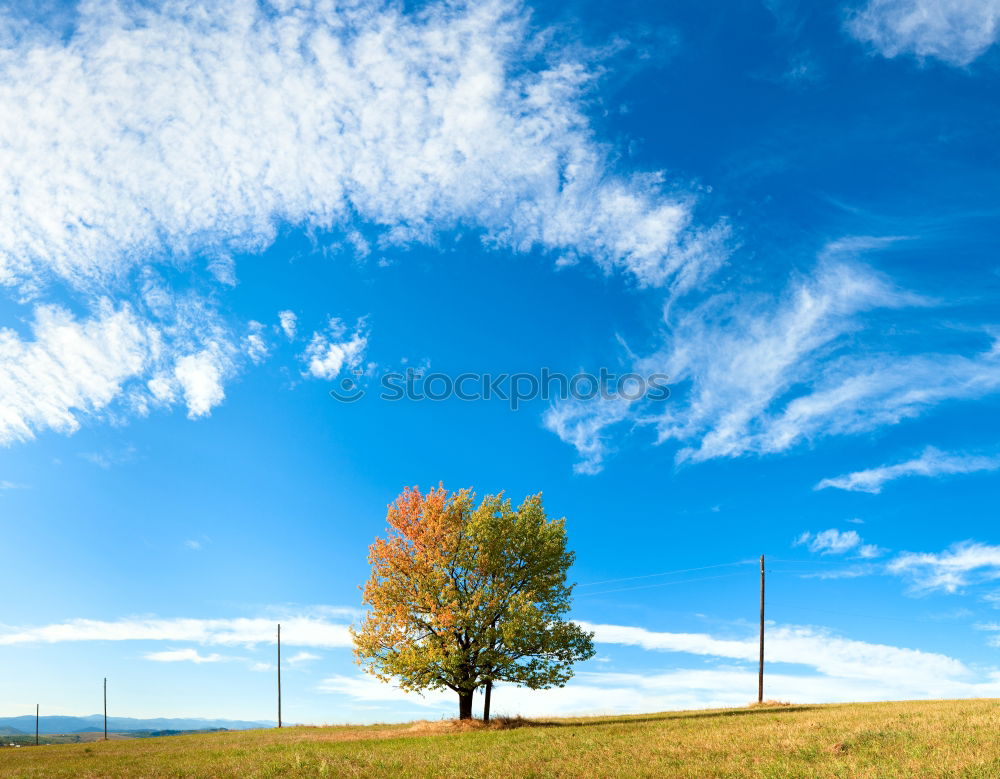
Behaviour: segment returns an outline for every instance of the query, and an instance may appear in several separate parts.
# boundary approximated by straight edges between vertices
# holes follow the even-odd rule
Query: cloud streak
[[[822,674],[844,678],[906,681],[908,672],[926,678],[948,679],[965,677],[971,672],[961,661],[939,654],[847,639],[821,629],[797,626],[776,626],[768,630],[768,657],[770,662],[810,666]],[[709,635],[650,631],[643,628],[601,624],[581,623],[588,630],[595,631],[595,641],[599,643],[637,646],[647,650],[679,652],[749,661],[755,661],[759,649],[756,636],[736,640],[715,638]]]
[[[202,655],[193,649],[178,649],[147,653],[143,656],[147,659],[158,662],[191,662],[197,664],[220,662],[231,659],[217,653],[213,653],[208,655]]]
[[[825,257],[812,274],[795,279],[778,295],[715,294],[692,307],[666,306],[662,347],[648,356],[634,359],[631,369],[640,374],[661,373],[671,377],[671,398],[664,404],[619,399],[558,402],[544,417],[545,426],[576,449],[581,459],[576,470],[597,473],[613,448],[615,428],[654,428],[657,443],[677,442],[676,463],[696,463],[712,459],[780,453],[827,436],[860,434],[916,418],[945,401],[980,398],[1000,391],[1000,343],[989,327],[979,329],[984,345],[965,353],[887,351],[885,342],[869,325],[880,311],[927,308],[934,301],[900,289],[870,268],[833,258],[857,249],[853,242],[820,253]]]
[[[899,463],[855,472],[837,477],[823,479],[814,488],[818,490],[830,488],[879,494],[886,483],[902,478],[913,476],[935,477],[944,475],[965,474],[1000,469],[1000,457],[956,454],[947,453],[928,446],[919,457]]]
[[[911,581],[915,591],[921,593],[936,591],[954,593],[967,586],[1000,578],[1000,547],[971,541],[964,541],[953,545],[939,553],[916,553],[908,552],[900,555],[887,564],[887,572],[905,577]]]
[[[0,629],[0,646],[37,643],[47,644],[82,641],[185,641],[207,646],[245,646],[276,643],[276,623],[282,623],[282,642],[290,646],[321,648],[342,648],[352,646],[347,624],[322,617],[304,616],[286,616],[275,618],[191,619],[129,618],[111,621],[76,619],[40,627],[10,628]]]

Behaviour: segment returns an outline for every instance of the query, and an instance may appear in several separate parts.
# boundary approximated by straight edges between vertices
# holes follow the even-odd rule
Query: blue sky
[[[286,720],[301,722],[385,721],[452,714],[452,695],[411,696],[360,674],[351,661],[347,626],[358,617],[368,544],[384,530],[384,508],[407,484],[543,495],[551,515],[567,517],[578,587],[572,616],[596,630],[597,654],[566,688],[542,693],[498,687],[494,708],[523,715],[743,705],[755,696],[757,555],[769,556],[768,696],[797,702],[1000,695],[1000,541],[994,533],[1000,469],[1000,264],[997,259],[998,5],[990,0],[873,0],[842,3],[750,2],[487,4],[227,3],[41,4],[33,17],[7,3],[0,18],[0,520],[7,595],[0,623],[0,713],[93,713],[107,675],[115,715],[273,717],[273,624],[284,624]],[[444,373],[632,372],[670,375],[670,399],[531,400],[514,412],[503,400],[385,401],[377,396],[383,375],[408,369]],[[366,392],[353,404],[329,396],[347,378]]]

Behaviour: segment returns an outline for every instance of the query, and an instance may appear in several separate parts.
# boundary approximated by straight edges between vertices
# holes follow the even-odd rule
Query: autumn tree
[[[387,538],[378,538],[370,547],[371,576],[363,587],[363,600],[369,608],[361,625],[352,631],[356,658],[364,669],[384,681],[395,679],[404,690],[451,689],[459,696],[459,718],[471,718],[474,692],[485,687],[484,719],[488,720],[490,693],[494,682],[507,682],[535,689],[562,686],[571,678],[573,663],[593,656],[592,635],[564,618],[569,609],[573,585],[565,580],[575,555],[566,548],[565,519],[548,520],[539,494],[527,497],[515,511],[503,495],[488,495],[478,504],[468,488],[450,494],[441,486],[424,494],[417,488],[407,488],[387,510]]]

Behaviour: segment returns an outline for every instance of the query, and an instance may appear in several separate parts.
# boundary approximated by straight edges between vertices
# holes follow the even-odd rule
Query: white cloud
[[[883,555],[888,551],[874,544],[865,544],[856,530],[842,531],[832,528],[816,533],[804,532],[794,541],[793,546],[806,545],[811,552],[823,555],[841,555],[853,550],[855,559],[871,560]],[[875,569],[870,565],[857,565],[851,568],[806,574],[804,578],[834,579],[841,578],[853,578],[873,573]]]
[[[626,178],[613,174],[607,149],[595,143],[580,100],[597,70],[562,53],[539,67],[539,44],[519,3],[499,1],[467,5],[433,4],[409,15],[377,2],[337,6],[289,2],[267,12],[249,0],[225,0],[195,9],[182,3],[148,6],[113,2],[81,4],[73,35],[15,39],[0,59],[0,182],[0,282],[36,286],[55,276],[83,287],[120,277],[130,264],[165,254],[215,253],[212,270],[226,285],[235,282],[229,251],[262,249],[284,224],[352,233],[351,222],[365,223],[379,245],[433,241],[440,229],[472,228],[493,245],[522,252],[539,247],[561,258],[590,257],[605,269],[625,269],[643,284],[693,285],[725,257],[724,227],[703,231],[693,225],[693,197],[669,190],[659,173]]]
[[[850,567],[837,569],[832,569],[800,574],[800,578],[824,580],[834,580],[858,578],[880,572],[880,569],[870,564],[855,564]],[[866,559],[883,554],[885,550],[873,547],[870,553],[865,553],[866,547],[862,547],[857,556],[862,559]]]
[[[887,571],[909,578],[917,592],[927,592],[937,590],[953,593],[966,586],[976,583],[1000,578],[1000,547],[969,541],[954,544],[941,553],[902,553],[887,564]]]
[[[673,395],[659,406],[620,399],[558,403],[545,417],[545,425],[578,450],[585,470],[597,470],[608,451],[609,428],[620,422],[656,426],[659,441],[698,442],[679,451],[679,462],[785,450],[808,435],[845,431],[845,402],[818,406],[810,401],[826,382],[855,380],[871,366],[842,364],[839,371],[820,370],[849,335],[861,327],[856,315],[871,309],[920,304],[922,299],[895,289],[886,280],[863,268],[826,261],[812,277],[797,280],[779,297],[719,294],[684,312],[670,306],[665,313],[666,341],[661,351],[635,361],[631,369],[642,375],[657,373],[669,375]],[[813,394],[807,394],[809,385],[817,387]]]
[[[769,662],[804,665],[830,676],[855,679],[874,679],[903,682],[909,673],[918,678],[959,678],[970,674],[969,669],[959,660],[940,654],[845,639],[823,629],[795,626],[776,626],[768,629],[767,656]],[[635,627],[580,623],[585,629],[595,631],[595,642],[636,646],[649,650],[679,652],[751,661],[756,659],[759,648],[756,635],[738,639],[720,639],[704,634],[657,632]]]
[[[982,54],[996,41],[1000,19],[1000,0],[870,0],[866,6],[855,11],[849,16],[847,28],[857,40],[869,44],[882,56],[892,58],[904,53],[921,58],[933,57],[955,66],[968,65]]]
[[[86,452],[79,453],[81,458],[93,464],[106,470],[119,465],[128,464],[135,461],[138,455],[138,451],[135,446],[130,444],[125,446],[117,448],[106,448],[100,451]]]
[[[696,196],[669,183],[662,173],[618,176],[612,149],[596,142],[584,109],[599,64],[574,60],[583,50],[541,53],[547,31],[533,31],[527,11],[514,0],[465,5],[433,4],[411,14],[378,2],[340,5],[288,2],[266,10],[251,0],[228,0],[195,8],[183,3],[148,5],[109,1],[79,5],[73,31],[62,37],[41,32],[2,36],[0,71],[0,282],[36,304],[66,283],[93,305],[89,319],[38,307],[39,322],[63,317],[62,344],[23,342],[12,332],[1,333],[0,443],[28,440],[44,428],[72,433],[89,414],[116,419],[183,401],[191,418],[204,417],[225,398],[224,384],[239,369],[238,354],[260,363],[269,348],[259,331],[240,337],[222,327],[210,335],[203,326],[208,304],[190,299],[184,312],[153,269],[160,262],[194,273],[206,269],[220,286],[236,285],[235,253],[264,250],[283,228],[302,228],[322,240],[344,236],[359,255],[420,242],[434,244],[445,231],[469,231],[501,251],[543,251],[562,264],[588,257],[606,271],[628,272],[641,284],[686,291],[716,270],[727,256],[727,226],[699,227],[694,216]],[[311,343],[310,373],[331,376],[361,342]],[[0,28],[20,29],[24,22],[11,7],[0,14]],[[287,339],[295,338],[295,313],[282,310],[279,323]],[[32,373],[15,379],[16,397],[9,403],[10,375]],[[62,368],[71,363],[85,368],[78,378]],[[34,358],[55,351],[49,366]],[[97,291],[111,301],[94,305]]]
[[[74,432],[79,426],[78,415],[97,412],[105,408],[120,394],[126,381],[140,374],[153,359],[158,349],[157,334],[137,318],[129,308],[114,309],[109,303],[103,303],[96,318],[80,322],[63,309],[47,306],[36,308],[31,341],[22,340],[12,329],[0,330],[0,443],[32,439],[36,430],[48,428],[61,432]]]
[[[839,531],[835,529],[829,529],[813,534],[806,532],[799,536],[794,545],[807,545],[810,551],[822,554],[842,554],[861,545],[861,538],[856,531]]]
[[[168,650],[148,653],[144,655],[145,659],[161,662],[192,662],[197,664],[218,662],[231,659],[222,655],[215,653],[207,655],[202,655],[193,649],[179,649],[177,650]]]
[[[200,541],[193,539],[184,540],[184,544],[186,547],[195,551],[200,551],[202,548],[202,544]]]
[[[573,467],[575,472],[592,475],[600,472],[613,450],[610,441],[610,428],[630,418],[633,413],[634,402],[618,397],[608,398],[597,398],[591,401],[557,402],[546,411],[543,417],[543,426],[576,450],[579,460]]]
[[[22,484],[14,482],[7,480],[0,480],[0,491],[12,490],[27,489],[27,485]]]
[[[851,491],[857,491],[879,494],[886,482],[909,476],[921,476],[930,477],[954,474],[961,474],[1000,469],[1000,457],[953,454],[943,452],[933,447],[927,447],[919,457],[900,463],[860,471],[837,477],[824,479],[817,484],[815,490],[830,487]]]
[[[258,321],[251,320],[248,324],[249,333],[245,336],[243,343],[244,351],[254,364],[259,364],[266,360],[269,354],[269,349],[267,343],[264,338],[264,325]]]
[[[359,323],[349,337],[346,328],[339,319],[330,319],[326,330],[322,332],[314,332],[310,342],[303,354],[303,358],[307,366],[307,374],[316,378],[331,379],[338,375],[343,368],[356,368],[363,358],[367,342],[367,336],[363,323]]]
[[[293,311],[287,310],[283,310],[278,313],[281,329],[289,340],[295,339],[297,325],[297,316]]]
[[[350,676],[338,674],[323,680],[317,688],[322,692],[341,694],[357,700],[372,702],[392,702],[403,701],[422,706],[440,706],[453,705],[455,694],[448,690],[429,690],[422,693],[405,692],[393,685],[381,682],[371,676],[359,675]]]
[[[297,653],[286,660],[289,665],[293,666],[321,659],[321,656],[313,653],[303,651]]]
[[[351,647],[351,640],[347,624],[316,616],[286,616],[275,618],[193,619],[132,618],[110,621],[79,619],[38,627],[0,627],[0,646],[29,643],[56,643],[80,641],[186,641],[203,645],[247,645],[276,643],[276,623],[282,624],[282,643],[289,646],[321,648]]]
[[[756,670],[710,669],[673,669],[649,674],[631,673],[580,672],[566,687],[535,691],[504,685],[493,688],[492,713],[533,717],[640,713],[743,706],[755,699],[757,680]],[[967,681],[949,678],[919,678],[910,683],[905,680],[858,679],[770,672],[765,676],[765,694],[770,698],[801,703],[906,700],[934,698],[996,697],[1000,692],[1000,680],[992,677]],[[387,712],[398,711],[400,703],[426,708],[430,712],[447,714],[455,709],[457,700],[452,692],[407,693],[370,677],[338,675],[325,680],[319,689],[363,703],[378,704]]]
[[[672,395],[666,402],[607,400],[558,402],[545,416],[544,425],[575,447],[582,460],[577,470],[596,472],[610,451],[613,428],[655,427],[658,443],[678,441],[677,463],[698,462],[714,458],[776,453],[825,436],[859,434],[914,418],[946,400],[977,398],[1000,391],[1000,346],[992,333],[990,346],[972,354],[885,353],[885,340],[866,331],[870,315],[876,310],[930,305],[930,300],[895,288],[885,278],[861,266],[825,260],[811,276],[794,280],[780,296],[717,294],[688,310],[676,304],[666,307],[664,347],[649,356],[635,359],[630,368],[641,375],[664,374],[670,377]],[[848,251],[842,247],[821,252],[828,257]]]
[[[207,415],[213,407],[221,403],[225,396],[221,381],[225,369],[219,356],[212,350],[204,350],[196,354],[187,355],[179,359],[174,370],[174,376],[181,386],[188,409],[189,419]]]
[[[218,282],[227,286],[235,286],[237,282],[235,271],[235,262],[231,256],[227,255],[218,255],[210,260],[207,267],[210,273],[215,277]]]
[[[175,300],[158,316],[141,305],[115,304],[104,298],[97,303],[92,317],[79,319],[60,306],[36,305],[29,338],[9,329],[0,329],[0,445],[29,440],[44,429],[73,434],[87,418],[121,419],[126,414],[147,414],[151,408],[183,402],[191,418],[207,415],[224,397],[222,382],[235,371],[236,363],[228,332],[215,312],[198,302]],[[112,463],[94,460],[105,467]]]
[[[500,684],[493,692],[493,712],[533,716],[641,712],[716,707],[743,706],[756,695],[757,636],[726,640],[703,634],[656,632],[634,627],[580,623],[596,633],[597,643],[635,646],[650,651],[677,652],[730,660],[727,667],[704,669],[679,668],[643,674],[581,671],[563,688],[535,691]],[[994,671],[973,671],[958,660],[941,654],[846,639],[823,629],[787,626],[770,628],[767,649],[768,670],[765,679],[767,697],[804,703],[1000,696],[1000,674]],[[388,712],[404,703],[446,713],[456,707],[455,695],[449,691],[428,691],[422,696],[406,692],[368,676],[335,675],[323,681],[318,689],[359,702],[384,705]],[[813,673],[793,672],[773,664],[791,664],[813,669]]]
[[[612,711],[640,711],[741,705],[749,701],[756,689],[757,636],[741,629],[733,638],[700,633],[675,633],[628,626],[582,623],[583,628],[595,631],[597,643],[638,647],[649,651],[678,653],[728,661],[726,665],[706,670],[676,669],[643,675],[581,671],[566,688],[535,692],[502,685],[495,692],[495,712],[534,715]],[[772,625],[767,630],[767,696],[801,702],[966,697],[1000,697],[1000,675],[989,669],[974,669],[947,655],[850,639],[818,627]],[[89,641],[144,641],[187,642],[204,646],[247,646],[276,643],[276,621],[282,622],[282,645],[307,649],[348,649],[352,643],[346,625],[333,619],[352,613],[350,609],[314,608],[309,613],[268,618],[75,620],[34,628],[0,627],[0,645]],[[403,701],[435,710],[450,711],[456,703],[451,692],[432,692],[422,698],[364,676],[339,675],[324,679],[319,689],[359,701],[393,704]],[[274,664],[176,646],[144,655],[153,661],[205,663],[242,660],[253,670],[273,671]],[[291,667],[320,658],[310,651],[300,651],[285,660]],[[783,666],[802,666],[803,671],[789,670]]]

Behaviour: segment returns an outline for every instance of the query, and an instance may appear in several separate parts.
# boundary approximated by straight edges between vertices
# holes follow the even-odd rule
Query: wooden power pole
[[[35,746],[39,745],[39,704],[36,703],[36,735]]]
[[[764,555],[761,555],[760,562],[760,614],[759,637],[759,663],[758,686],[758,703],[763,703],[764,670],[764,642],[765,620],[765,560]]]
[[[280,622],[277,627],[277,682],[278,704],[278,728],[282,728],[282,711],[281,688],[281,635]]]
[[[108,740],[107,719],[107,680],[105,676],[104,681],[104,740]]]

